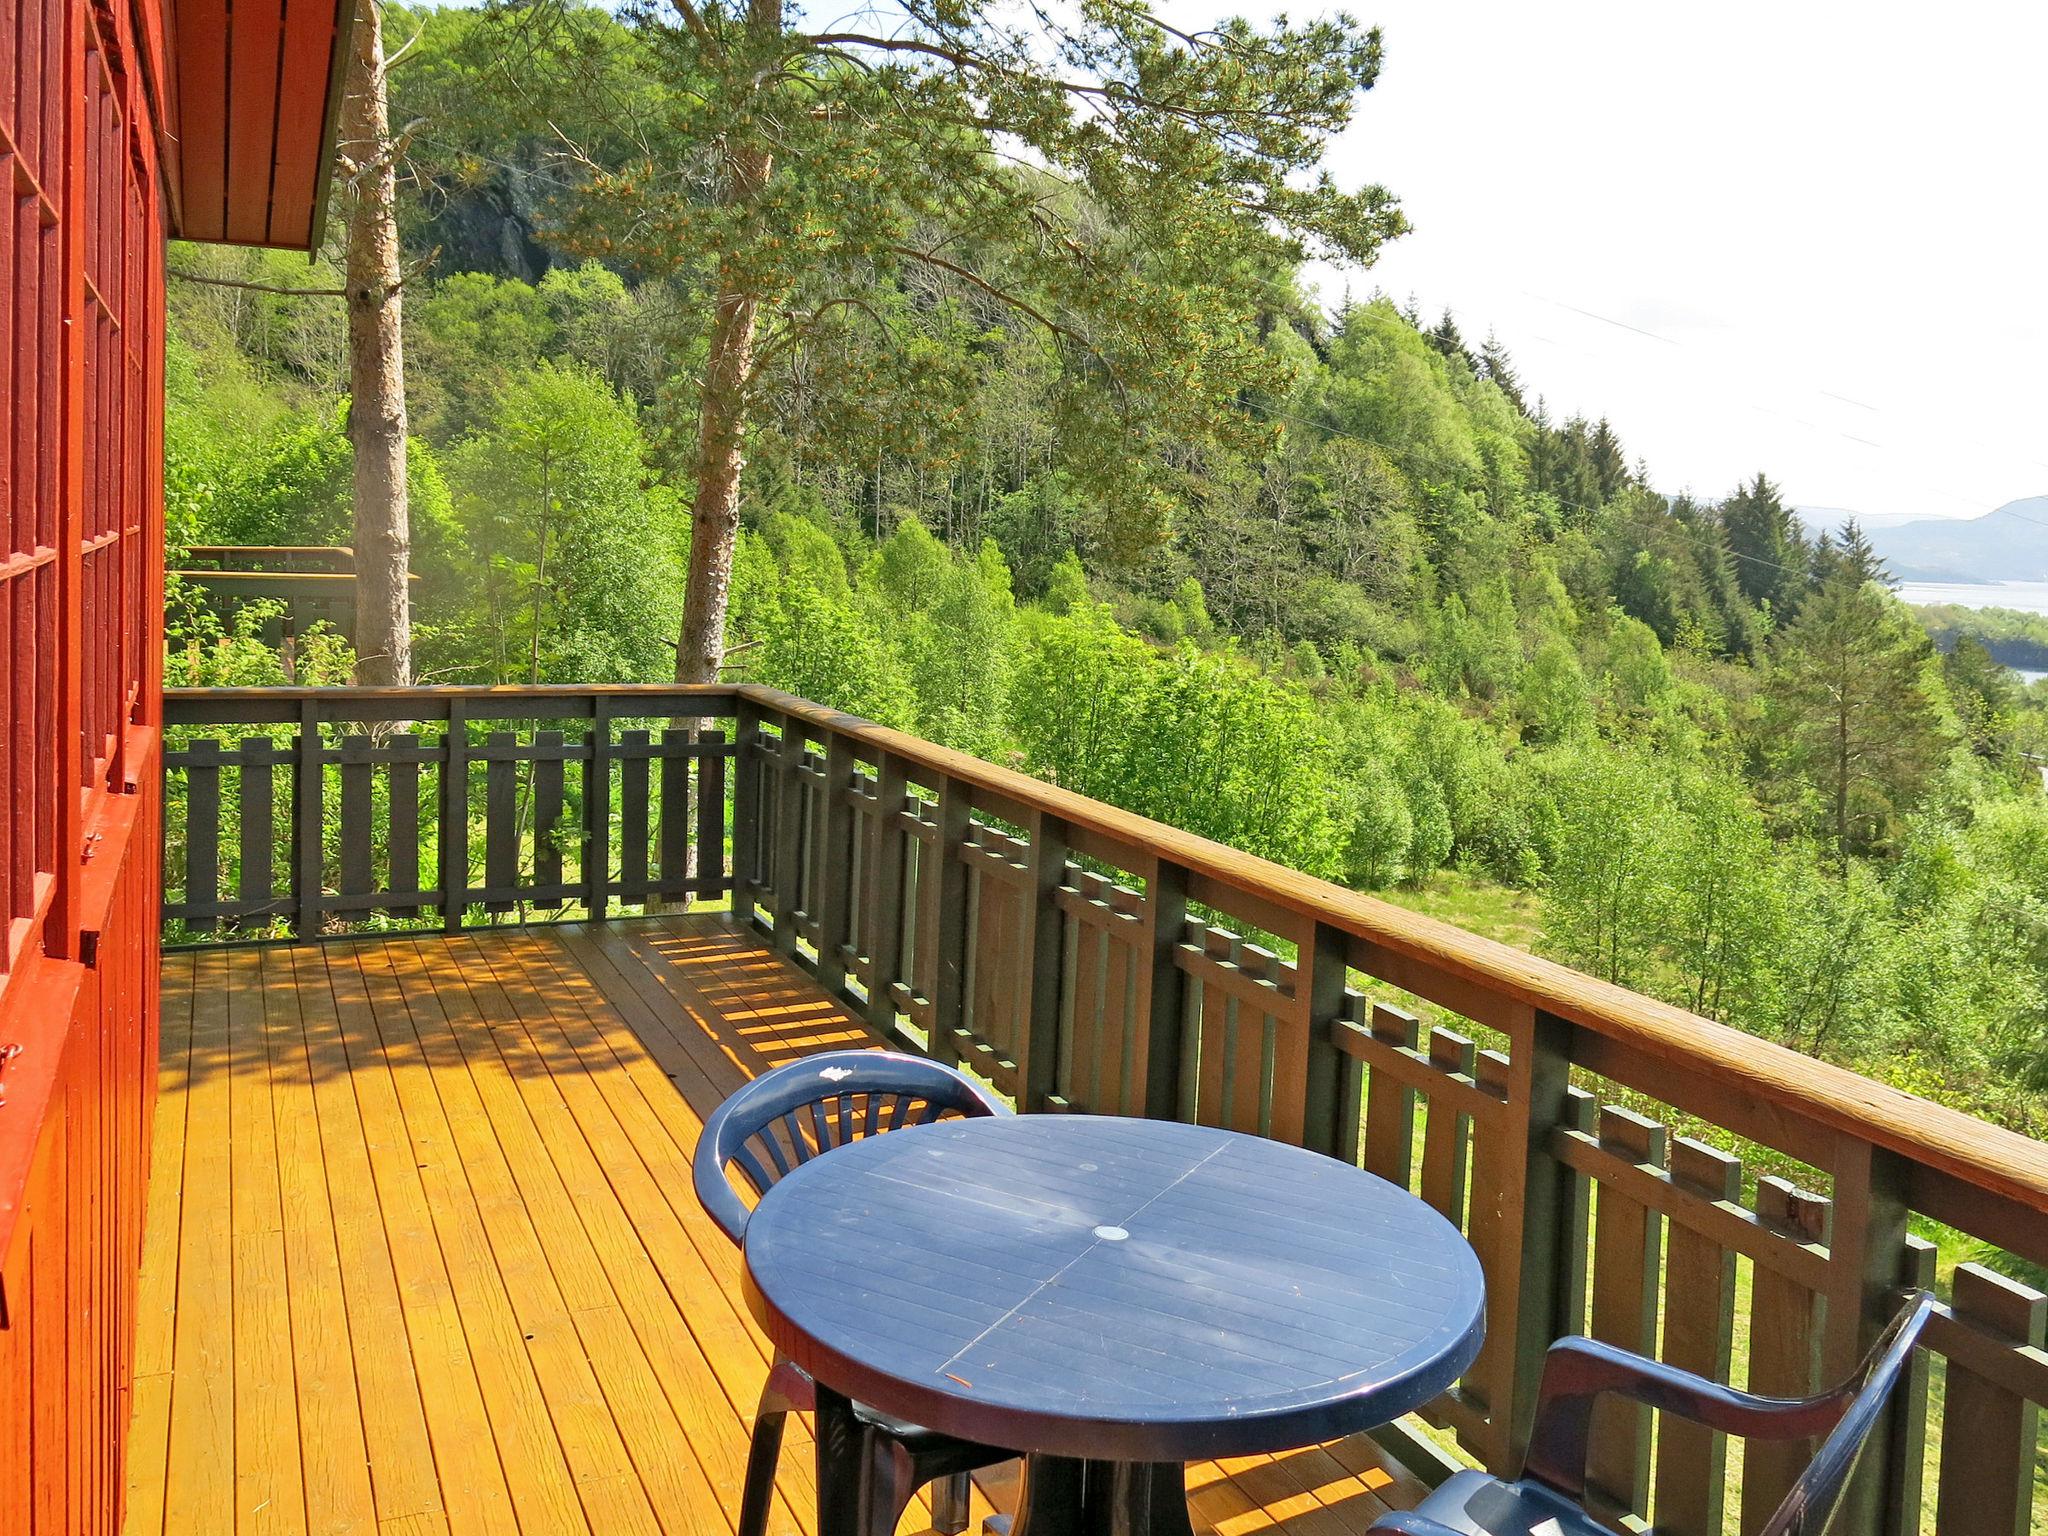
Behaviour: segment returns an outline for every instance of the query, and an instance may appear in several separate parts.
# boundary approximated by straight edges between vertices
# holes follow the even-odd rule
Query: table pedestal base
[[[1137,1463],[1078,1460],[1034,1454],[1025,1460],[1018,1512],[1009,1536],[1193,1536],[1187,1505],[1184,1465],[1180,1463]]]

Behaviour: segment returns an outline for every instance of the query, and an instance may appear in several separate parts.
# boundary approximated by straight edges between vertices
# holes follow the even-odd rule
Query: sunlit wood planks
[[[738,1296],[739,1255],[694,1204],[687,1168],[704,1115],[751,1075],[797,1056],[876,1040],[796,969],[716,918],[675,916],[602,925],[176,954],[166,959],[160,1108],[141,1284],[129,1536],[211,1536],[215,1532],[708,1534],[729,1529],[767,1353]],[[1191,1470],[1191,1503],[1201,1532],[1363,1532],[1377,1513],[1420,1495],[1361,1442]],[[779,1536],[808,1533],[813,1488],[807,1427],[792,1423],[771,1528]],[[930,1509],[920,1502],[904,1530],[925,1530]],[[988,1487],[1005,1504],[1013,1483],[999,1476]],[[973,1528],[995,1507],[978,1491]]]

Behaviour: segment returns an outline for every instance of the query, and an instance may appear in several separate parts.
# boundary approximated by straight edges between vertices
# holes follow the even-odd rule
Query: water
[[[1897,587],[1897,594],[1902,601],[1914,605],[1953,605],[1976,609],[2001,608],[2048,616],[2048,582],[1960,583],[1906,582]],[[2048,677],[2048,671],[2014,667],[2009,669],[2025,684],[2029,685]],[[2048,782],[2048,769],[2044,769],[2044,782]]]
[[[1906,582],[1897,587],[1897,595],[1904,602],[1915,605],[1949,604],[1976,609],[1997,607],[2048,616],[2048,582],[1952,583]]]

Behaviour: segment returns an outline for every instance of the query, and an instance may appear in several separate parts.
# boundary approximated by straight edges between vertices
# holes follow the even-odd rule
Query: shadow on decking
[[[226,1531],[729,1533],[767,1349],[740,1301],[738,1253],[695,1205],[688,1165],[703,1118],[749,1077],[812,1052],[877,1042],[797,969],[713,915],[174,953],[164,959],[162,1069],[138,1310],[128,1528],[132,1536],[197,1536]],[[1361,1532],[1387,1505],[1419,1494],[1359,1438],[1341,1445],[1189,1469],[1190,1502],[1203,1532]],[[812,1482],[807,1431],[792,1427],[771,1531],[786,1536],[810,1531]],[[976,1497],[978,1520],[1010,1496],[1000,1474]],[[920,1505],[904,1529],[924,1530],[930,1514]]]

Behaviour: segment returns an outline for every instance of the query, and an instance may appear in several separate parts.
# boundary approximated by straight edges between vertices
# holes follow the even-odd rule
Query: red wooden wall
[[[154,127],[134,39],[162,35],[156,0],[0,0],[0,190],[9,196],[0,234],[0,913],[7,934],[0,962],[0,1148],[0,1535],[115,1532],[118,1526],[156,1031],[156,759],[160,718],[163,231]]]

